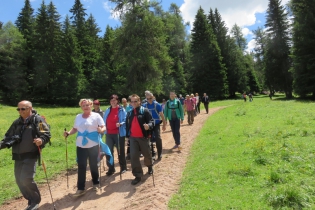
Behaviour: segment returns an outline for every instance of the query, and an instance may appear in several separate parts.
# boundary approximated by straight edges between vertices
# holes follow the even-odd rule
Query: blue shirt
[[[147,102],[142,105],[143,107],[147,108],[150,112],[152,116],[153,120],[154,118],[155,124],[161,123],[159,122],[161,121],[160,118],[159,113],[162,112],[162,107],[158,102],[154,101],[153,102],[152,104],[151,104]]]
[[[183,106],[184,104],[185,99],[186,98],[183,97],[179,98],[179,100]]]

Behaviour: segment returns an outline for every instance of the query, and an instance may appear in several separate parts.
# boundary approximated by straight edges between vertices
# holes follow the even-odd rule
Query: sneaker
[[[99,187],[100,189],[99,184],[94,184],[92,189],[95,191],[98,191]]]
[[[130,160],[130,153],[128,153],[126,157],[126,160]]]
[[[107,174],[105,175],[110,176],[112,175],[116,172],[114,171],[109,171],[105,173]]]
[[[122,169],[121,171],[120,169],[120,174],[122,174],[126,173],[127,169]]]
[[[135,185],[141,181],[141,177],[135,177],[134,181],[133,179],[131,183],[133,185]]]
[[[86,190],[77,190],[75,194],[71,195],[74,197],[78,197],[84,195],[86,192]]]
[[[149,166],[148,169],[148,174],[152,175],[154,171],[152,166]]]
[[[143,157],[143,154],[141,152],[140,157]]]
[[[175,149],[178,148],[178,145],[176,145],[171,149]]]
[[[27,210],[37,210],[39,208],[39,204],[33,203],[32,204],[28,206]]]

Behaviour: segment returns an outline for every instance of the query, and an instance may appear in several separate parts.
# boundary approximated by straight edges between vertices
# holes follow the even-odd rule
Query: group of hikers
[[[162,142],[160,128],[162,123],[162,130],[165,132],[168,120],[172,132],[175,143],[173,149],[181,150],[180,124],[184,122],[184,115],[187,115],[188,125],[194,124],[194,117],[200,113],[200,103],[204,103],[206,113],[208,113],[208,107],[210,100],[205,92],[201,99],[198,94],[199,93],[188,95],[185,98],[181,95],[177,96],[174,90],[170,92],[169,100],[163,99],[162,103],[157,102],[152,92],[145,90],[145,98],[142,102],[138,95],[134,94],[126,98],[119,99],[117,95],[111,95],[109,99],[110,105],[105,111],[101,110],[99,100],[81,99],[79,102],[82,112],[75,117],[73,126],[68,132],[65,128],[63,134],[66,140],[69,135],[76,134],[76,160],[78,165],[77,180],[77,191],[73,194],[74,198],[86,194],[86,176],[87,162],[88,160],[92,179],[93,189],[97,191],[100,186],[100,174],[98,168],[101,167],[101,161],[105,157],[108,168],[106,175],[110,176],[115,173],[114,160],[114,147],[116,147],[118,155],[118,159],[121,175],[127,171],[127,161],[131,161],[131,171],[134,177],[135,177],[130,184],[135,185],[139,183],[144,173],[140,160],[144,156],[144,163],[147,168],[148,174],[153,175],[154,171],[153,166],[153,161],[161,161],[162,157]],[[26,210],[33,210],[38,209],[41,201],[41,196],[38,187],[34,180],[36,168],[36,161],[40,163],[41,151],[50,140],[51,137],[50,128],[43,116],[38,115],[31,102],[25,100],[18,103],[19,118],[14,121],[6,133],[4,138],[0,143],[0,149],[12,147],[12,158],[14,161],[14,173],[17,184],[23,196],[28,202]],[[101,140],[104,134],[106,143]],[[46,174],[46,170],[43,163],[44,170]],[[125,143],[127,139],[127,148]]]

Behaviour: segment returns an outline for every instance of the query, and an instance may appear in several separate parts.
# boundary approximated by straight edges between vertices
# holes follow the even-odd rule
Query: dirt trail
[[[204,110],[196,117],[193,125],[188,125],[187,120],[181,125],[181,140],[183,148],[181,152],[170,149],[174,146],[174,142],[169,124],[165,132],[161,132],[161,136],[163,140],[163,160],[154,162],[154,171],[155,187],[153,187],[153,181],[152,176],[145,174],[142,178],[141,182],[135,186],[131,185],[131,182],[134,178],[131,172],[130,160],[127,164],[128,172],[122,175],[122,180],[120,180],[119,172],[109,177],[105,176],[105,171],[102,171],[102,177],[101,181],[102,187],[98,192],[92,190],[91,176],[89,170],[87,170],[87,181],[86,185],[87,193],[83,196],[78,198],[74,198],[70,195],[76,191],[76,184],[77,178],[76,169],[73,169],[69,178],[69,189],[67,189],[65,173],[50,181],[50,185],[57,210],[65,209],[69,210],[98,209],[100,210],[110,208],[111,210],[130,209],[167,209],[168,202],[172,195],[178,190],[180,180],[188,158],[191,146],[207,118],[212,114],[224,107],[214,108],[209,110],[209,114],[205,114]],[[42,195],[42,199],[39,210],[48,210],[53,209],[50,196],[47,185],[45,184],[40,186],[40,191]],[[23,198],[8,201],[0,207],[0,210],[24,209],[26,206],[26,200]],[[116,172],[120,170],[117,161],[117,157],[115,157]],[[144,174],[148,169],[144,166]]]

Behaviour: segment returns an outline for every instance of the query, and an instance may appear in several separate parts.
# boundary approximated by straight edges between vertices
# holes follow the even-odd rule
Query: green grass
[[[211,103],[211,107],[228,106],[227,108],[216,113],[208,119],[194,143],[182,179],[179,192],[173,196],[169,203],[169,209],[306,209],[315,209],[315,184],[314,180],[315,170],[315,149],[314,145],[315,129],[315,115],[314,102],[294,100],[285,100],[280,96],[271,101],[267,96],[254,97],[254,102],[245,102],[241,100],[234,100],[220,101]]]
[[[44,115],[51,128],[51,132],[52,136],[51,140],[52,144],[51,146],[47,146],[43,149],[42,156],[46,166],[48,177],[51,178],[66,170],[65,140],[63,136],[64,128],[71,129],[77,114],[82,112],[79,107],[71,108],[56,108],[42,107],[34,105],[34,107],[40,115]],[[1,166],[0,175],[0,185],[1,189],[0,194],[0,205],[6,200],[7,200],[21,195],[15,182],[14,175],[14,162],[11,157],[11,149],[4,149],[0,151]],[[0,122],[0,134],[3,136],[14,120],[18,117],[18,113],[15,107],[0,105],[0,113],[1,117]],[[75,158],[76,160],[75,143],[75,135],[73,135],[68,138],[68,159],[69,167],[76,165]],[[42,168],[37,166],[37,172],[35,180],[39,183],[46,183],[44,172]]]

